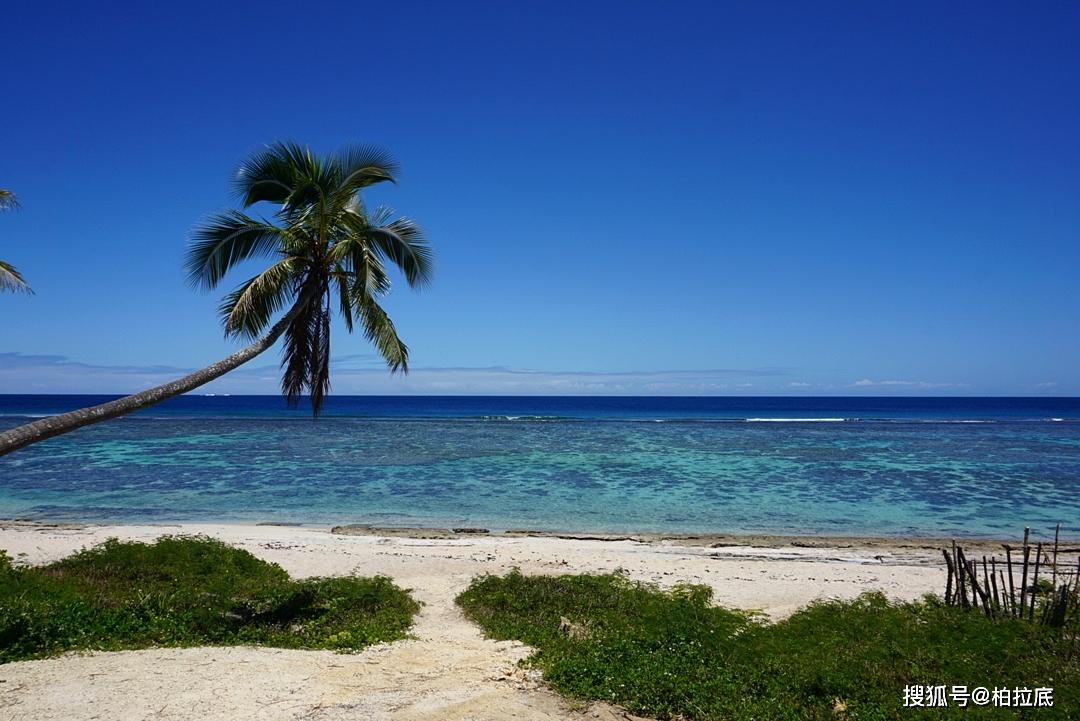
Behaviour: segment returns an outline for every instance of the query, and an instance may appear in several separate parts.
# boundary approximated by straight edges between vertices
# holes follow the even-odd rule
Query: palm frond
[[[352,264],[353,270],[352,276],[353,280],[352,290],[353,294],[360,293],[376,298],[384,296],[390,292],[391,282],[378,256],[365,247],[362,251],[355,256]]]
[[[350,275],[344,269],[339,267],[335,272],[335,285],[338,296],[339,306],[339,311],[344,321],[347,332],[351,334],[354,328],[354,319],[350,294]]]
[[[307,266],[306,259],[299,257],[287,257],[246,282],[223,299],[219,309],[226,335],[242,335],[253,338],[261,334],[269,324],[272,317],[295,297],[295,279]]]
[[[311,329],[313,325],[313,316],[319,312],[321,304],[317,301],[308,304],[291,322],[285,332],[282,353],[282,391],[290,408],[296,408],[308,382],[311,357]]]
[[[208,291],[214,289],[230,269],[243,260],[289,250],[292,244],[288,231],[265,221],[255,219],[236,210],[227,210],[208,219],[194,230],[185,261],[189,283]]]
[[[22,292],[29,294],[33,294],[33,290],[15,267],[5,261],[0,261],[0,291]]]
[[[271,144],[264,150],[253,155],[242,163],[237,170],[233,183],[233,189],[245,208],[263,201],[284,204],[296,186],[298,177],[310,168],[311,155],[308,149],[293,141],[284,141]]]
[[[7,210],[17,210],[20,206],[17,198],[12,191],[4,189],[0,189],[0,211]]]
[[[375,252],[388,259],[400,268],[409,285],[414,288],[426,286],[431,282],[434,272],[434,256],[430,244],[417,224],[407,218],[398,218],[385,225],[370,227],[366,233]]]
[[[355,145],[343,148],[334,155],[332,161],[338,174],[337,187],[353,194],[366,187],[381,182],[394,182],[399,169],[398,163],[387,150],[371,145]]]
[[[311,334],[311,357],[309,363],[309,371],[308,388],[313,415],[318,416],[321,411],[325,398],[330,389],[330,311],[328,305],[320,304],[319,312],[313,316],[314,325]]]
[[[282,390],[289,406],[295,408],[306,390],[310,399],[314,416],[319,414],[330,387],[330,312],[325,294],[321,294],[307,305],[286,330],[282,364],[283,369]]]
[[[328,163],[313,153],[309,147],[289,141],[274,143],[242,164],[236,174],[233,185],[234,191],[245,207],[264,201],[272,202],[282,206],[281,213],[285,215],[303,215],[309,212],[313,205],[327,206],[327,199],[337,185],[338,171],[332,160]]]
[[[364,238],[351,235],[334,244],[329,254],[332,261],[341,265],[343,269],[352,279],[351,285],[355,287],[356,291],[378,296],[387,294],[391,287],[391,282],[378,256],[373,252]]]
[[[365,338],[375,346],[392,372],[408,373],[408,348],[397,334],[395,326],[385,311],[372,296],[365,294],[354,294],[353,301],[355,311],[363,329]]]

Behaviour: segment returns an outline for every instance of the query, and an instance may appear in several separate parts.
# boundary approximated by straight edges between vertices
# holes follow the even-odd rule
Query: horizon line
[[[424,397],[431,398],[469,398],[473,397],[538,398],[714,398],[735,399],[764,398],[796,398],[803,399],[826,398],[875,399],[960,399],[983,398],[1058,400],[1080,399],[1080,395],[1018,395],[1014,394],[916,395],[884,395],[840,394],[814,395],[767,393],[763,394],[721,394],[699,395],[675,394],[559,394],[526,393],[520,394],[486,393],[447,393],[443,394],[421,393],[348,393],[334,394],[330,393],[325,398],[389,397],[394,398]],[[0,397],[11,396],[89,396],[122,398],[134,394],[130,393],[74,392],[41,393],[22,393],[0,392]],[[192,392],[173,397],[252,397],[281,398],[281,393],[202,393]],[[307,400],[308,394],[300,397]],[[160,401],[167,402],[171,398]]]

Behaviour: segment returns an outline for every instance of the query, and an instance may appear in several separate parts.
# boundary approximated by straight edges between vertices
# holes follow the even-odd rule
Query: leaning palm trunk
[[[90,425],[146,408],[165,400],[195,389],[237,368],[270,348],[286,330],[291,322],[301,313],[315,295],[310,291],[303,294],[291,310],[273,326],[268,333],[246,347],[211,365],[174,381],[128,396],[101,404],[44,418],[0,433],[0,457],[28,445]]]

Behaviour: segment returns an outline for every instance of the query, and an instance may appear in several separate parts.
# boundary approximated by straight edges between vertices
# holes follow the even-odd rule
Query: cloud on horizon
[[[854,388],[879,388],[918,389],[922,390],[939,389],[963,389],[971,386],[966,383],[951,383],[904,380],[887,380],[875,381],[868,378],[867,377],[850,384],[849,387]]]
[[[422,367],[412,369],[408,376],[390,375],[375,355],[355,354],[335,358],[332,363],[333,392],[344,394],[518,394],[585,395],[614,394],[698,395],[776,392],[794,371],[788,368],[762,368],[607,372],[585,371],[550,371],[501,367]],[[169,366],[97,365],[75,361],[60,355],[33,355],[17,353],[0,353],[0,393],[130,393],[174,379],[196,369]],[[242,367],[199,389],[208,393],[254,394],[277,393],[281,374],[276,363]]]
[[[408,376],[390,375],[381,360],[373,354],[349,354],[332,359],[332,392],[340,394],[461,395],[905,395],[966,394],[984,390],[969,383],[863,377],[852,382],[806,377],[808,373],[792,367],[726,368],[691,370],[629,371],[554,371],[497,366],[483,367],[426,366],[413,368]],[[0,352],[0,393],[57,394],[127,394],[178,378],[197,369],[166,365],[114,365],[86,363],[61,355]],[[196,393],[237,394],[275,394],[279,391],[280,367],[269,355],[200,388]],[[1063,390],[1057,382],[1018,384],[1014,392],[1040,395]]]

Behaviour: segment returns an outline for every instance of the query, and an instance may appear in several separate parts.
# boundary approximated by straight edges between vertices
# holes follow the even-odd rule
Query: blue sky
[[[218,359],[236,346],[223,338],[214,312],[219,296],[195,293],[185,284],[181,263],[189,230],[200,218],[229,204],[228,180],[239,160],[268,141],[290,137],[327,152],[349,141],[389,147],[404,167],[400,185],[376,189],[368,200],[391,205],[423,224],[438,251],[436,282],[421,294],[399,288],[387,304],[412,351],[413,374],[388,378],[360,337],[334,330],[334,391],[340,393],[944,394],[1074,395],[1080,392],[1080,134],[1080,5],[1073,3],[364,3],[186,3],[172,6],[117,2],[106,6],[19,3],[4,11],[0,55],[6,71],[0,185],[18,192],[23,209],[0,217],[0,256],[23,270],[38,294],[0,297],[0,392],[128,392]],[[274,393],[277,387],[276,349],[205,390]]]

